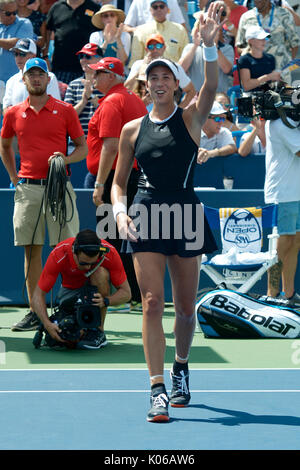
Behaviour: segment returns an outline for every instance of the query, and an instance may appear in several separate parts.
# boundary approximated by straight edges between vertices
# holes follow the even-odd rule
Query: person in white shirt
[[[125,21],[126,30],[130,32],[134,32],[135,28],[140,25],[154,21],[150,9],[150,0],[133,0],[126,16]],[[169,11],[167,15],[167,20],[173,22],[181,24],[185,27],[185,20],[178,4],[177,0],[168,0],[168,5]]]
[[[5,93],[3,99],[3,115],[7,108],[22,102],[28,97],[28,92],[23,81],[23,69],[27,60],[31,58],[36,57],[37,49],[35,42],[29,38],[21,38],[11,50],[15,56],[16,64],[20,71],[8,79],[6,86]],[[49,72],[50,80],[47,89],[47,94],[52,95],[54,98],[61,99],[61,97],[58,82],[56,76],[51,72]]]
[[[208,117],[202,128],[201,133],[200,148],[199,146],[197,162],[200,164],[204,163],[210,158],[230,155],[237,152],[237,148],[231,132],[221,124],[225,121],[226,111],[221,104],[215,101]]]
[[[288,128],[279,117],[279,119],[266,122],[265,130],[266,136],[266,174],[264,191],[265,203],[273,203],[278,204],[277,226],[279,237],[277,241],[277,251],[279,262],[268,271],[268,294],[272,297],[277,297],[280,292],[280,277],[282,281],[282,288],[285,298],[295,305],[300,307],[300,295],[296,293],[294,284],[300,246],[300,187],[299,183],[300,177],[300,137],[299,122],[295,122],[288,118],[288,121],[296,128]]]

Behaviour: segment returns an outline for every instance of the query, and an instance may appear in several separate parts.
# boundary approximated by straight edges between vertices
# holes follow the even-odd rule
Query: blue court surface
[[[167,423],[147,423],[146,416],[149,406],[148,372],[144,369],[115,369],[48,369],[24,370],[12,369],[0,371],[0,446],[2,450],[72,450],[141,450],[165,449],[172,450],[297,450],[300,446],[300,369],[191,369],[191,387],[192,399],[189,407],[182,409],[170,408],[171,420]],[[166,384],[170,389],[170,380]]]

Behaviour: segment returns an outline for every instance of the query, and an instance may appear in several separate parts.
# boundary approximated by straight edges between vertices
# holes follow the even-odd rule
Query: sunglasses
[[[209,116],[209,119],[212,119],[216,122],[225,122],[225,118],[223,117],[215,116],[217,117]]]
[[[157,5],[153,5],[152,8],[155,10],[159,9],[163,10],[166,6],[166,4],[161,4]]]
[[[151,50],[158,49],[158,50],[162,48],[163,48],[164,45],[160,43],[155,43],[157,44],[151,44],[147,45],[147,49]]]
[[[8,12],[10,11],[0,10],[4,15],[8,17],[12,16],[16,16],[17,14],[17,9],[16,11]]]
[[[100,76],[102,74],[110,74],[111,72],[103,70],[104,69],[99,69],[101,70],[96,70],[96,76]]]
[[[96,55],[90,55],[82,53],[80,53],[79,55],[78,53],[79,60],[83,59],[90,60],[94,57],[100,57]]]
[[[28,53],[26,52],[19,52],[13,51],[13,55],[16,57],[20,56],[21,57],[26,57]]]
[[[106,18],[118,16],[114,13],[104,13],[100,15],[104,18]]]

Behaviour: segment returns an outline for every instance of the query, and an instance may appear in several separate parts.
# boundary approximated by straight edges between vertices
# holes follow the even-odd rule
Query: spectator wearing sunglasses
[[[150,11],[153,18],[151,22],[138,26],[133,34],[131,50],[131,58],[129,64],[130,69],[136,60],[143,59],[146,54],[146,43],[149,36],[153,34],[160,34],[164,39],[166,47],[164,54],[164,58],[168,59],[174,62],[178,62],[184,48],[188,43],[188,35],[185,27],[178,23],[167,20],[167,15],[169,11],[167,0],[152,0],[150,7]]]
[[[103,51],[97,44],[87,43],[77,53],[83,71],[83,75],[69,83],[64,99],[68,103],[72,104],[78,114],[85,136],[87,136],[88,130],[88,124],[98,106],[98,99],[104,95],[93,87],[94,75],[94,71],[88,67],[90,65],[96,63],[103,57]]]
[[[132,2],[129,9],[124,23],[127,31],[134,33],[135,29],[139,26],[152,21],[153,19],[149,7],[149,0],[132,0]],[[167,14],[167,19],[172,22],[179,23],[186,27],[185,18],[177,1],[178,0],[168,0],[168,4],[169,10]]]
[[[200,164],[204,163],[210,158],[227,156],[237,152],[237,148],[231,133],[229,130],[221,125],[225,122],[226,116],[226,109],[219,103],[215,101],[212,107],[209,115],[205,123],[202,128],[201,133],[200,148],[199,146],[197,162]]]
[[[14,47],[18,40],[23,37],[33,38],[33,33],[34,35],[32,24],[27,18],[19,18],[17,15],[17,3],[13,0],[0,0],[0,79],[6,83],[8,79],[18,71],[13,54],[10,50]]]
[[[36,57],[37,51],[37,47],[34,41],[29,38],[21,38],[11,50],[15,58],[16,67],[20,70],[8,80],[6,84],[5,94],[3,100],[3,113],[5,113],[8,107],[13,106],[24,101],[29,96],[23,78],[23,69],[25,64],[28,59]],[[61,99],[61,97],[58,82],[56,76],[51,72],[49,72],[50,81],[47,87],[47,93],[57,99]]]
[[[148,64],[153,60],[163,57],[166,49],[164,38],[158,34],[153,34],[146,40],[146,54],[144,58],[136,61],[132,66],[130,73],[125,83],[126,87],[133,91],[135,90],[137,80],[141,81],[143,76],[145,75],[145,70]],[[176,92],[175,98],[181,108],[185,108],[192,100],[196,93],[194,86],[191,80],[187,75],[181,66],[177,63],[176,65],[178,70],[179,82],[179,93]],[[145,76],[143,81],[146,81]]]
[[[97,44],[102,48],[104,57],[116,57],[121,60],[125,66],[130,53],[131,41],[131,37],[129,33],[123,30],[124,26],[125,15],[124,11],[115,7],[115,5],[107,4],[102,6],[100,10],[93,16],[92,21],[93,25],[100,30],[92,33],[90,37],[90,42]]]

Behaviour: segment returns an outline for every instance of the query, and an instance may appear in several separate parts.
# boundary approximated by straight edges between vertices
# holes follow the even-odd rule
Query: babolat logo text
[[[215,307],[218,311],[222,310],[228,313],[235,315],[240,318],[248,321],[259,327],[267,328],[277,333],[282,336],[286,336],[289,331],[296,329],[292,324],[275,319],[274,316],[270,315],[268,316],[261,313],[256,313],[247,308],[239,306],[230,299],[223,295],[218,294],[214,296],[209,305]]]

